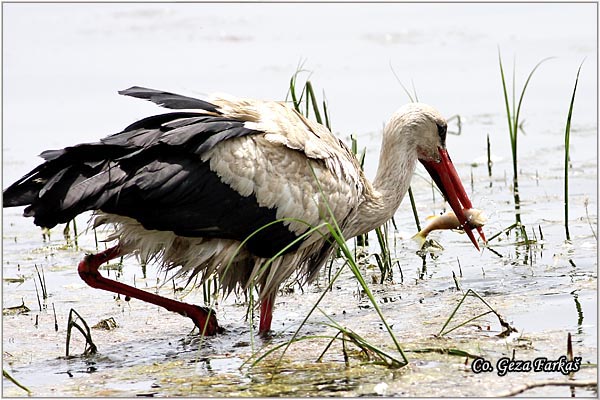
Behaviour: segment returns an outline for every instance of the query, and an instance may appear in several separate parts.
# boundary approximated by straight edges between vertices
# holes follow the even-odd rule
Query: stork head
[[[463,210],[472,208],[472,204],[467,195],[446,148],[446,141],[447,125],[446,121],[437,110],[425,104],[411,103],[400,110],[403,125],[410,127],[412,146],[416,150],[418,159],[423,165],[451,207],[475,247],[479,249],[475,238],[472,232],[473,227],[468,222]],[[476,228],[485,243],[485,237],[481,228]]]

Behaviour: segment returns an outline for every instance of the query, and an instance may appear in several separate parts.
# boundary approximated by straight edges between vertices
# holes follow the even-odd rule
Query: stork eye
[[[440,141],[443,147],[445,144],[447,130],[447,126],[444,122],[443,124],[437,124],[438,134],[440,138]]]

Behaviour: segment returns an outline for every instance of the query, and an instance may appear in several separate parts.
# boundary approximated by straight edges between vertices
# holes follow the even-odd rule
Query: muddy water
[[[398,262],[392,281],[377,285],[379,270],[368,262],[362,269],[387,320],[411,361],[407,368],[393,370],[368,362],[350,345],[347,366],[342,347],[335,343],[317,363],[328,341],[306,340],[292,345],[280,361],[277,355],[252,367],[258,354],[290,339],[327,284],[327,271],[312,285],[278,297],[272,339],[257,338],[245,318],[247,306],[243,297],[218,298],[215,308],[226,333],[201,342],[189,320],[138,301],[129,301],[87,287],[77,276],[76,265],[86,251],[97,251],[92,231],[80,233],[79,248],[67,247],[60,228],[54,229],[48,242],[19,209],[3,210],[3,308],[26,304],[30,312],[3,314],[3,368],[38,396],[170,396],[327,396],[388,395],[427,396],[498,395],[530,383],[565,377],[556,372],[473,373],[466,357],[422,351],[429,349],[457,349],[488,359],[494,366],[501,357],[556,359],[566,354],[567,332],[572,334],[574,355],[582,358],[582,368],[571,377],[576,381],[594,380],[597,374],[597,196],[596,53],[594,5],[521,4],[278,5],[70,5],[11,4],[4,7],[4,57],[3,175],[5,187],[38,163],[34,155],[46,149],[95,140],[157,110],[153,105],[117,97],[116,91],[135,84],[194,94],[220,91],[255,97],[282,99],[298,61],[305,58],[315,84],[326,91],[334,130],[344,139],[354,132],[367,151],[367,175],[372,177],[376,168],[381,125],[393,110],[408,100],[389,68],[390,63],[407,86],[413,81],[420,100],[436,105],[445,115],[461,114],[462,135],[448,135],[448,148],[475,206],[489,213],[488,238],[515,222],[511,187],[512,169],[497,62],[497,47],[501,48],[509,74],[515,56],[519,86],[535,63],[546,56],[557,56],[542,65],[530,83],[522,111],[524,135],[519,136],[519,171],[523,223],[537,243],[529,247],[504,234],[478,254],[464,236],[449,231],[432,235],[446,250],[423,261],[410,238],[416,231],[408,202],[402,205],[395,218],[398,230],[391,230],[389,239]],[[345,271],[300,333],[304,336],[335,335],[326,324],[329,317],[391,353],[396,351],[381,322],[350,273]],[[488,314],[441,338],[435,337],[466,290],[474,289],[519,332],[499,338],[502,328],[495,317]],[[150,264],[145,273],[134,258],[125,260],[123,269],[102,272],[125,283],[202,305],[201,291],[173,290],[173,284]],[[585,56],[572,125],[569,224],[572,242],[565,242],[563,207],[563,130],[576,69]],[[99,354],[83,356],[84,343],[78,332],[73,335],[70,358],[64,357],[68,310],[75,309],[91,325],[112,317],[119,327],[111,330],[91,329]],[[421,219],[441,211],[443,205],[420,170],[412,182]],[[524,393],[533,396],[596,396],[595,389],[545,386]],[[465,321],[487,310],[481,303],[470,297],[458,311],[455,322]],[[36,267],[43,269],[48,298],[39,300]],[[486,136],[489,132],[494,163],[490,179],[486,164]],[[3,395],[20,396],[26,393],[4,378]],[[79,230],[83,232],[88,215],[77,218]],[[289,21],[315,21],[310,28]]]

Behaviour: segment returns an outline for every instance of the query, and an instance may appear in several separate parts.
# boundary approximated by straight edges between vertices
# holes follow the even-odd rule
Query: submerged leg
[[[80,276],[90,287],[109,291],[140,300],[163,307],[169,311],[176,312],[191,319],[204,335],[213,335],[221,331],[214,312],[206,308],[177,301],[153,294],[104,277],[99,273],[98,269],[101,264],[124,254],[118,245],[94,255],[86,255],[83,260],[79,263],[78,270]]]
[[[260,310],[260,314],[259,333],[264,334],[268,333],[271,329],[271,325],[273,313],[273,308],[276,292],[268,295],[261,299]]]

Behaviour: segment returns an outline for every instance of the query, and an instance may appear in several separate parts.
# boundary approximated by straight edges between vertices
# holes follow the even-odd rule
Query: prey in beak
[[[448,202],[459,221],[462,227],[474,245],[478,251],[479,247],[472,231],[474,228],[470,224],[464,211],[472,208],[472,204],[467,195],[460,179],[446,149],[438,146],[439,156],[439,160],[426,160],[419,158],[419,160],[424,166],[442,193],[447,202]],[[481,227],[476,228],[484,243],[487,242]]]

